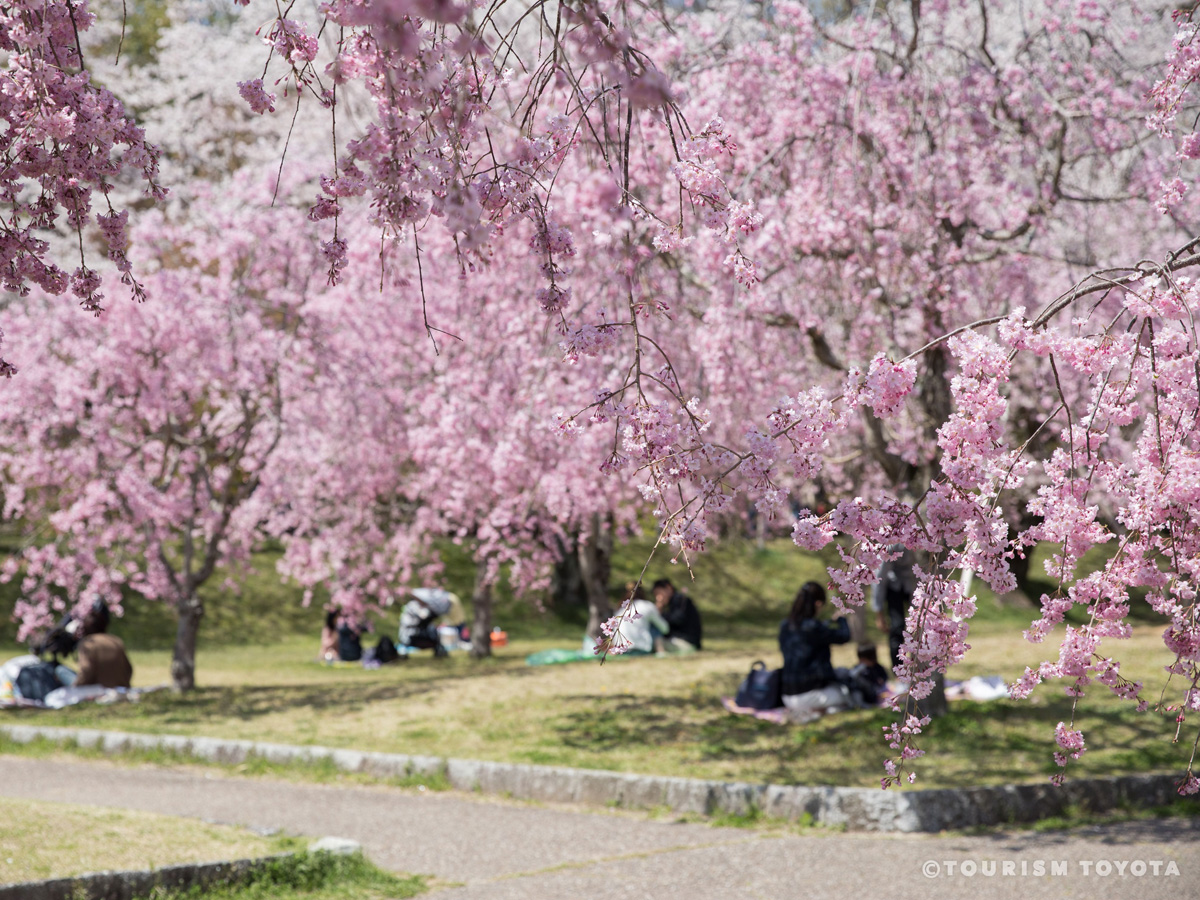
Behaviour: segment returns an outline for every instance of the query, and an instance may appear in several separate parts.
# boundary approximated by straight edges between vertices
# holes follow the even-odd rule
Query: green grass
[[[394,900],[416,896],[427,889],[423,878],[400,876],[382,871],[360,855],[307,854],[303,839],[281,835],[266,837],[241,828],[139,811],[88,807],[69,804],[0,798],[0,876],[0,885],[69,877],[100,871],[151,870],[184,863],[280,856],[239,884],[181,891],[155,890],[155,900],[290,900],[295,897],[316,900]]]
[[[505,584],[498,593],[496,619],[513,641],[489,660],[435,660],[426,653],[375,671],[315,664],[321,610],[301,607],[299,592],[275,577],[273,553],[258,554],[241,595],[213,597],[202,625],[196,691],[182,697],[163,690],[130,705],[82,706],[57,712],[11,712],[0,720],[169,734],[202,735],[453,757],[785,784],[876,785],[887,750],[880,733],[891,716],[881,711],[853,711],[799,728],[728,715],[720,706],[756,658],[778,666],[776,630],[798,585],[807,579],[827,580],[825,561],[778,539],[759,547],[748,541],[725,541],[694,561],[692,571],[655,556],[647,577],[667,575],[695,597],[705,617],[706,651],[691,658],[637,659],[536,668],[523,665],[525,654],[555,646],[578,646],[583,624],[579,607],[542,609],[513,598]],[[931,727],[917,787],[1042,780],[1052,772],[1053,727],[1072,713],[1060,688],[1045,686],[1029,702],[953,703],[951,714]],[[1175,721],[1143,713],[1096,691],[1075,719],[1087,736],[1089,750],[1070,772],[1076,776],[1183,769],[1187,747],[1171,743]],[[971,653],[950,677],[997,674],[1011,680],[1055,646],[1026,644],[1019,635],[1033,616],[1032,605],[1018,597],[999,600],[978,584],[979,613],[972,624]],[[163,609],[130,601],[126,616],[112,627],[129,644],[137,685],[167,684],[172,626]],[[1147,623],[1121,648],[1128,676],[1147,680],[1147,696],[1156,699],[1168,660],[1156,625]],[[614,557],[613,585],[640,573],[653,541],[645,537],[625,543]],[[445,585],[468,597],[472,569],[463,549],[449,545]],[[318,762],[303,771],[287,766],[288,776],[327,781],[348,777]],[[852,648],[835,648],[835,665],[853,664]],[[251,760],[242,771],[274,774],[270,763]],[[0,659],[17,652],[10,634],[0,637]],[[395,633],[395,613],[379,618],[379,632]],[[12,584],[0,588],[0,604],[13,601]],[[1083,568],[1100,564],[1103,554],[1088,557]],[[426,788],[445,787],[425,776]]]
[[[771,822],[758,806],[751,804],[748,810],[743,813],[739,813],[720,811],[715,812],[710,818],[711,823],[717,827],[731,827],[753,829],[760,829]]]
[[[398,900],[416,896],[428,889],[421,877],[403,877],[386,872],[374,866],[360,854],[341,856],[324,853],[313,854],[301,853],[270,863],[244,883],[206,890],[196,889],[183,892],[160,892],[154,900],[277,900],[291,900],[301,898],[308,900]]]
[[[1026,823],[1010,823],[1004,826],[1004,830],[1029,831],[1040,833],[1061,832],[1076,829],[1123,822],[1157,819],[1192,818],[1198,814],[1196,801],[1190,798],[1179,798],[1170,804],[1158,806],[1144,807],[1121,805],[1103,812],[1095,812],[1076,804],[1068,806],[1062,814]],[[981,826],[961,831],[966,834],[994,834],[997,826]]]
[[[294,840],[259,835],[245,829],[138,811],[94,808],[69,804],[0,798],[0,883],[14,883],[64,877],[104,870],[145,870],[183,863],[268,856],[296,849]]]
[[[719,697],[731,694],[754,658],[775,660],[778,652],[771,637],[753,640],[714,639],[711,649],[691,657],[626,659],[540,668],[525,667],[522,656],[549,642],[516,641],[492,659],[476,663],[459,654],[442,661],[426,655],[376,670],[325,667],[309,661],[316,649],[312,639],[290,639],[270,647],[227,647],[208,652],[200,672],[200,688],[183,697],[165,690],[145,696],[139,703],[75,707],[59,711],[10,711],[3,721],[167,734],[203,735],[394,752],[756,782],[871,786],[877,784],[886,747],[880,736],[891,715],[883,710],[848,712],[804,726],[781,726],[724,712]],[[1052,773],[1053,725],[1070,717],[1070,702],[1059,690],[1047,686],[1025,702],[952,703],[950,716],[935,721],[923,746],[930,754],[917,764],[922,787],[1042,780]],[[1183,769],[1187,747],[1171,743],[1175,723],[1098,694],[1084,703],[1075,723],[1086,731],[1089,750],[1070,772],[1074,776]],[[1014,679],[1041,649],[1001,633],[977,638],[973,662],[952,675],[995,673]],[[1154,680],[1165,655],[1155,629],[1143,628],[1127,643],[1128,671]],[[134,654],[136,684],[166,681],[169,654],[161,650]],[[344,777],[327,763],[315,763],[297,776],[319,780]],[[249,761],[241,771],[280,775],[265,761]],[[834,662],[850,663],[851,649],[838,647]],[[437,780],[425,775],[420,782],[436,789]]]
[[[116,755],[124,763],[170,767],[199,765],[233,776],[275,778],[325,784],[381,785],[403,789],[441,792],[451,788],[445,771],[413,773],[401,776],[382,776],[339,769],[330,758],[277,762],[252,753],[240,762],[208,760],[169,748],[127,748]],[[72,739],[57,741],[42,737],[26,742],[18,742],[0,733],[0,754],[36,758],[50,758],[68,755],[76,758],[98,760],[111,760],[115,755],[93,745],[83,745]]]

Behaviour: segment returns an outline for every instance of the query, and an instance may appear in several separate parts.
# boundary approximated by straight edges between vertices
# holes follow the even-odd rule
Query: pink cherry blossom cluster
[[[621,631],[621,625],[627,621],[633,621],[640,618],[641,614],[632,608],[630,599],[626,598],[617,610],[611,617],[601,624],[601,638],[595,643],[594,652],[597,656],[622,655],[634,647],[630,638]]]
[[[1197,42],[1196,9],[1181,9],[1173,13],[1177,27],[1163,76],[1155,83],[1148,95],[1154,106],[1147,119],[1148,125],[1162,137],[1173,141],[1175,147],[1173,171],[1165,168],[1159,195],[1158,208],[1161,213],[1169,213],[1179,208],[1195,177],[1189,162],[1200,158],[1200,137],[1194,129],[1194,112],[1197,101],[1193,90],[1200,78],[1200,46]]]
[[[259,29],[271,51],[262,77],[239,82],[240,93],[255,113],[274,112],[278,97],[268,86],[273,60],[284,66],[275,84],[315,98],[336,117],[338,105],[366,90],[374,109],[365,127],[347,140],[333,127],[334,166],[311,213],[314,220],[332,219],[336,240],[341,198],[367,193],[384,238],[419,256],[421,234],[436,218],[451,236],[466,268],[487,264],[497,239],[510,231],[527,232],[545,282],[532,296],[542,311],[560,317],[568,306],[566,251],[559,246],[572,235],[551,210],[564,165],[570,157],[608,172],[610,203],[660,224],[676,217],[648,208],[629,181],[645,164],[664,173],[674,161],[680,184],[704,223],[731,245],[725,265],[744,286],[759,280],[756,265],[740,243],[760,228],[763,219],[747,199],[735,200],[721,179],[716,158],[736,148],[718,117],[693,134],[676,108],[680,98],[669,77],[639,46],[670,38],[655,9],[600,3],[525,12],[509,23],[502,2],[486,9],[435,0],[336,0],[321,5],[322,27],[315,30],[289,16],[290,6]],[[651,120],[671,132],[670,157],[647,138],[645,158],[638,157],[642,131]],[[659,236],[663,248],[686,245],[682,220]],[[342,183],[346,172],[354,172],[352,190]],[[324,51],[318,35],[335,35]]]
[[[1056,742],[1063,751],[1055,754],[1056,762],[1061,766],[1065,766],[1067,758],[1078,759],[1085,751],[1084,736],[1080,731],[1069,729],[1064,722],[1058,722],[1055,732]]]
[[[263,80],[259,78],[238,83],[239,93],[254,113],[263,114],[275,111],[276,94],[266,92]]]
[[[759,280],[756,264],[741,248],[741,239],[756,232],[762,227],[763,218],[750,201],[734,199],[721,170],[722,156],[731,155],[738,149],[721,116],[715,116],[690,138],[682,158],[672,166],[671,170],[684,192],[701,211],[703,225],[721,236],[722,241],[732,247],[723,263],[742,287],[753,287]],[[681,246],[682,221],[670,229],[661,226],[655,238],[655,247],[664,252]]]
[[[0,116],[5,124],[0,142],[0,187],[7,211],[0,226],[0,270],[4,289],[24,295],[34,285],[56,295],[72,289],[86,310],[99,311],[102,298],[84,256],[83,230],[90,222],[94,204],[108,210],[100,220],[102,240],[136,300],[144,295],[125,260],[124,213],[114,210],[108,197],[119,178],[132,173],[143,181],[147,194],[160,199],[165,193],[157,184],[158,154],[112,92],[95,84],[86,68],[79,41],[94,22],[85,0],[18,0],[0,9],[0,47],[7,59],[0,77]],[[78,264],[70,278],[60,266],[63,261],[42,236],[55,228],[61,220],[78,235]],[[11,373],[11,366],[0,359],[0,368]]]
[[[875,415],[881,418],[892,416],[897,412],[912,389],[915,379],[917,367],[915,361],[910,359],[899,363],[894,363],[882,354],[873,358],[865,378],[852,370],[851,381],[861,379],[861,385],[847,385],[847,400],[856,404],[865,403],[871,407]]]
[[[301,70],[315,61],[319,50],[319,43],[315,35],[310,34],[306,23],[302,23],[286,18],[278,18],[272,22],[271,27],[264,40],[296,70]]]

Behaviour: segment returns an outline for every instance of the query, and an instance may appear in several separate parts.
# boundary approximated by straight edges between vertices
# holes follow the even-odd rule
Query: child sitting
[[[848,671],[854,689],[861,693],[865,703],[873,705],[879,702],[879,694],[886,687],[888,676],[886,669],[878,662],[876,646],[872,643],[866,642],[857,645],[857,664]]]

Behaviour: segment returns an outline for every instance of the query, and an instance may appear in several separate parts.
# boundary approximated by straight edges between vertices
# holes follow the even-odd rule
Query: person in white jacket
[[[437,657],[448,653],[440,640],[438,632],[438,621],[444,621],[459,626],[463,620],[461,603],[457,596],[446,590],[435,588],[418,588],[410,591],[410,598],[401,610],[398,638],[399,645],[419,649],[432,649]]]
[[[660,612],[654,602],[646,598],[640,585],[632,591],[633,595],[618,627],[618,632],[624,640],[618,643],[629,642],[629,647],[625,654],[648,654],[663,650],[663,640],[670,630],[670,626]]]

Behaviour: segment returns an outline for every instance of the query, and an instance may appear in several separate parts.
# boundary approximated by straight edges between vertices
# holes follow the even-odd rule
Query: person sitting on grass
[[[887,670],[878,662],[876,646],[870,642],[864,642],[856,645],[858,663],[849,670],[850,687],[860,693],[865,704],[873,705],[878,703],[880,692],[886,687],[888,678]]]
[[[845,616],[838,617],[833,626],[822,621],[818,617],[826,603],[825,589],[819,584],[812,581],[803,584],[795,598],[788,616],[780,625],[779,643],[784,663],[782,673],[782,699],[792,716],[803,721],[818,716],[820,712],[851,707],[853,703],[848,687],[839,682],[831,661],[830,645],[847,643],[850,639],[850,630]]]
[[[337,648],[338,657],[341,661],[352,662],[361,660],[363,656],[362,640],[361,636],[366,629],[363,623],[354,622],[344,616],[337,630]]]
[[[670,625],[660,613],[656,604],[646,598],[642,585],[626,584],[628,606],[618,626],[618,632],[623,641],[614,642],[629,645],[624,655],[645,655],[656,652],[665,653],[664,640],[670,629]]]
[[[336,611],[331,610],[326,613],[324,625],[321,632],[319,658],[323,662],[330,663],[339,659],[338,647],[339,643],[338,632],[338,615]]]
[[[700,615],[694,602],[688,595],[677,591],[669,579],[663,578],[654,582],[652,589],[656,607],[669,626],[669,631],[663,641],[663,648],[669,653],[690,653],[702,649],[702,624]]]
[[[451,613],[454,604],[449,591],[433,588],[418,588],[410,591],[410,598],[401,611],[398,635],[398,641],[400,645],[416,649],[432,649],[436,657],[447,656],[448,652],[442,644],[438,633],[437,622],[440,617]]]
[[[97,685],[109,688],[130,688],[133,668],[121,639],[106,633],[110,618],[107,606],[102,600],[96,600],[80,622],[77,634],[80,638],[75,648],[79,663],[79,671],[73,684],[77,687]]]

